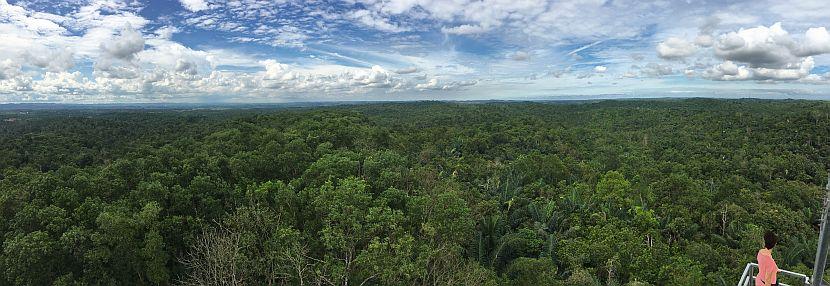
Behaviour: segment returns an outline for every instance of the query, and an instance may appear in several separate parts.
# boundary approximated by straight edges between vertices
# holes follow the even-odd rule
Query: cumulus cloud
[[[181,5],[188,10],[192,12],[196,12],[208,9],[209,8],[207,2],[204,0],[180,0]]]
[[[132,79],[139,78],[142,74],[142,70],[137,61],[135,56],[144,50],[145,40],[140,32],[132,28],[131,24],[127,23],[121,31],[109,40],[101,43],[100,48],[101,53],[94,65],[94,70],[93,75],[104,79]]]
[[[74,47],[71,42],[76,38],[65,35],[68,30],[52,21],[68,21],[63,17],[46,13],[38,13],[26,10],[20,7],[9,4],[5,1],[0,1],[0,38],[0,61],[10,60],[16,66],[24,68],[44,69],[48,71],[60,71],[68,69],[74,66]]]
[[[795,53],[798,56],[812,56],[821,54],[830,53],[830,35],[825,27],[809,28],[805,34],[805,39],[802,45],[798,47]]]
[[[274,92],[305,94],[309,93],[326,94],[356,94],[374,91],[394,92],[401,90],[414,90],[416,84],[381,67],[361,68],[341,66],[324,66],[312,68],[303,68],[268,60],[261,61],[262,71],[255,73],[212,71],[206,74],[197,73],[197,64],[180,58],[172,68],[167,69],[159,65],[150,70],[143,70],[130,65],[113,65],[95,70],[94,79],[89,78],[78,72],[46,72],[42,80],[30,81],[0,80],[0,90],[12,91],[31,90],[48,94],[84,94],[93,98],[97,95],[130,95],[134,97],[143,95],[162,96],[168,95],[181,96],[189,94],[234,94],[234,96],[257,96],[274,95]],[[445,82],[423,83],[418,89],[450,90],[474,84],[474,82],[453,81]],[[9,61],[0,62],[0,71],[3,77],[7,74],[14,78],[19,72],[19,68]]]
[[[818,27],[810,28],[802,35],[792,36],[779,22],[768,27],[760,26],[728,32],[714,38],[712,44],[708,38],[714,28],[701,28],[701,33],[693,45],[678,38],[670,38],[658,45],[658,55],[665,59],[674,59],[686,57],[694,53],[693,46],[706,47],[711,46],[713,55],[723,62],[705,69],[701,75],[705,78],[715,80],[749,80],[782,81],[800,80],[809,77],[816,79],[810,73],[815,66],[815,62],[812,56],[830,53],[830,36],[825,27]],[[686,75],[695,74],[693,69]]]
[[[278,96],[288,93],[328,94],[379,93],[403,91],[456,90],[478,84],[473,78],[486,78],[487,85],[531,81],[546,71],[575,67],[579,73],[549,72],[545,76],[609,79],[631,62],[641,65],[615,77],[656,77],[677,74],[723,80],[795,81],[816,83],[826,81],[829,75],[810,74],[813,69],[824,71],[830,50],[830,36],[825,29],[780,13],[780,19],[800,32],[791,34],[777,26],[737,30],[738,24],[747,27],[767,20],[761,10],[739,11],[749,6],[741,2],[727,8],[703,6],[691,13],[674,13],[695,5],[683,1],[485,0],[351,0],[345,5],[332,6],[328,1],[261,0],[239,1],[179,0],[186,10],[159,16],[154,24],[142,17],[143,2],[105,1],[68,1],[59,9],[41,9],[42,1],[17,1],[12,5],[0,0],[0,94],[18,94],[104,97],[124,95],[131,98],[155,96],[169,98],[211,93],[247,96]],[[196,28],[231,36],[232,46],[220,41],[207,50],[175,42],[179,28],[165,25],[174,23],[186,34]],[[259,49],[232,50],[250,43],[280,47],[280,61],[268,60],[268,51]],[[458,44],[467,41],[449,35],[469,35],[488,48],[471,50]],[[652,36],[668,32],[686,35],[653,41]],[[639,64],[654,60],[657,56],[674,62]],[[823,4],[810,9],[813,15],[821,16]],[[532,58],[532,62],[510,64],[509,60],[526,61]],[[65,15],[50,14],[46,11],[66,11]],[[697,36],[691,23],[700,23]],[[491,66],[485,61],[505,61]],[[535,82],[534,86],[559,84]],[[723,34],[723,27],[736,31]]]
[[[702,47],[711,47],[714,43],[714,38],[712,35],[704,34],[703,35],[699,35],[695,38],[694,43],[696,45]]]
[[[56,72],[65,71],[71,68],[75,65],[75,61],[73,53],[68,49],[53,49],[45,47],[31,47],[33,48],[25,53],[25,59],[32,65],[37,67],[46,69],[47,71]]]
[[[178,59],[175,66],[175,71],[186,75],[196,75],[197,73],[197,67],[196,63],[183,59]]]
[[[290,80],[296,77],[292,72],[290,66],[280,63],[272,59],[267,60],[260,62],[266,70],[263,75],[263,79],[268,80]]]
[[[336,95],[423,90],[453,90],[476,84],[476,82],[456,79],[467,75],[466,67],[457,63],[412,57],[397,62],[381,61],[394,66],[411,65],[397,70],[388,70],[379,65],[366,68],[334,64],[330,61],[316,58],[308,62],[288,65],[274,60],[259,61],[259,56],[220,49],[206,50],[193,49],[171,40],[180,29],[172,26],[158,26],[145,37],[141,31],[150,22],[137,14],[139,8],[120,3],[93,2],[66,16],[38,14],[0,0],[0,33],[4,38],[0,45],[0,100],[122,100],[179,98],[209,94],[230,94],[241,97],[292,94]],[[251,32],[264,44],[287,46],[307,39],[306,30],[286,25],[277,28],[261,25]],[[340,20],[356,20],[358,24],[391,32],[408,30],[391,21],[389,15],[366,8],[349,15],[331,16]],[[230,32],[242,31],[243,26],[222,21],[212,16],[199,20]],[[207,15],[218,9],[203,1],[183,1],[190,11],[204,11],[198,15]],[[443,80],[433,78],[427,74],[439,74]],[[228,66],[237,70],[220,70]],[[423,71],[420,75],[403,76]],[[78,62],[80,71],[73,71]],[[261,71],[249,71],[258,67]]]
[[[95,62],[93,75],[97,77],[115,79],[131,79],[138,78],[141,74],[140,67],[134,63],[124,63],[114,62],[111,60],[105,58]]]
[[[822,75],[814,74],[812,74],[808,75],[803,78],[799,79],[799,82],[815,84],[830,84],[830,72],[828,72]]]
[[[392,75],[388,71],[383,68],[379,66],[374,65],[369,72],[356,73],[353,78],[353,79],[358,85],[362,85],[372,87],[387,87],[391,86],[392,82]]]
[[[145,41],[141,33],[132,28],[131,24],[127,24],[117,37],[108,42],[102,43],[101,47],[104,53],[113,58],[123,60],[131,60],[136,54],[144,49]]]
[[[755,68],[752,70],[755,79],[764,80],[796,80],[808,76],[815,65],[814,61],[812,57],[807,57],[797,64],[792,64],[778,68]]]
[[[477,84],[477,81],[459,81],[443,82],[437,78],[433,78],[424,83],[417,84],[414,88],[421,90],[450,90],[470,86]]]
[[[823,54],[830,52],[830,37],[824,27],[807,29],[802,41],[796,41],[782,26],[780,22],[768,27],[760,26],[728,33],[721,36],[715,46],[715,54],[728,62],[740,62],[746,64],[746,71],[733,79],[782,80],[796,80],[809,76],[815,64],[811,56]],[[715,66],[714,78],[724,78],[717,77],[719,69]]]
[[[117,11],[119,4],[113,2],[111,6],[104,6],[101,2],[92,3],[79,9],[73,14],[64,16],[34,11],[10,4],[6,1],[0,0],[0,33],[3,39],[0,43],[0,83],[0,93],[12,94],[16,92],[70,92],[66,89],[44,87],[59,84],[54,78],[53,74],[61,74],[74,67],[78,58],[91,59],[98,59],[103,49],[102,44],[112,38],[113,28],[102,24],[110,25],[120,23],[124,24],[134,22],[138,25],[143,25],[144,21],[136,20],[135,16]],[[82,33],[81,36],[70,33],[67,27],[74,31]],[[112,9],[102,14],[101,9]]]
[[[148,39],[146,43],[148,48],[136,54],[136,62],[145,66],[151,66],[168,71],[193,75],[197,73],[200,66],[206,69],[212,68],[221,63],[217,61],[225,60],[224,55],[214,55],[205,51],[194,50],[172,41],[164,39]]]
[[[673,60],[676,59],[682,59],[689,56],[694,54],[697,50],[697,48],[694,44],[687,41],[683,39],[675,37],[671,37],[657,45],[657,51],[660,58]]]
[[[739,66],[731,61],[726,61],[722,63],[715,66],[710,69],[706,70],[704,77],[709,79],[718,80],[745,80],[750,79],[752,75],[750,70],[745,66]]]
[[[6,80],[14,78],[20,73],[21,66],[17,63],[9,59],[5,59],[7,60],[0,61],[0,80]]]
[[[33,13],[19,6],[11,5],[5,0],[0,0],[0,17],[3,21],[1,22],[10,22],[23,29],[32,32],[43,35],[51,35],[63,33],[67,31],[66,29],[53,21],[63,19],[60,16],[52,17],[45,13],[41,14]]]
[[[4,93],[23,92],[32,91],[32,77],[22,77],[18,76],[7,80],[0,80],[0,96]]]
[[[340,91],[348,93],[357,93],[375,89],[384,89],[393,91],[410,88],[414,85],[407,80],[384,68],[376,65],[370,68],[362,68],[339,66],[323,66],[310,69],[301,68],[277,62],[276,60],[267,60],[260,62],[266,70],[258,76],[261,88],[276,89],[294,92],[327,91]]]
[[[719,37],[718,41],[715,45],[715,55],[725,60],[746,63],[753,67],[759,67],[774,68],[789,64],[797,61],[798,56],[793,53],[796,44],[787,31],[782,28],[781,23],[776,23],[770,27],[760,26],[748,29],[742,29],[736,32],[730,32]]]
[[[73,93],[85,92],[95,87],[93,82],[92,82],[81,73],[77,71],[73,72],[47,72],[43,75],[43,79],[33,83],[32,89],[35,91],[46,94],[68,93],[72,94]]]

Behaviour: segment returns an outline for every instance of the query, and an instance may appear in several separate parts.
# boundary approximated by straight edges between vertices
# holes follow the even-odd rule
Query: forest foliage
[[[781,239],[773,254],[781,268],[810,274],[816,248],[818,221],[830,157],[830,103],[815,101],[781,101],[692,99],[686,100],[555,103],[395,103],[283,109],[13,110],[0,110],[0,285],[217,285],[351,285],[735,285],[746,262],[753,262],[764,230],[774,230]]]

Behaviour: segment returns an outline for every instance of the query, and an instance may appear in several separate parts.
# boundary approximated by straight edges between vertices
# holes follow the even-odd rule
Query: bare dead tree
[[[721,235],[725,236],[725,230],[727,223],[727,217],[728,205],[724,205],[723,209],[721,211],[721,219],[722,229],[722,233]]]
[[[295,282],[295,285],[306,285],[307,279],[306,279],[310,274],[314,274],[314,267],[317,260],[309,256],[307,247],[304,245],[299,243],[295,243],[284,249],[280,254],[279,259],[285,266],[284,268],[285,272],[279,275],[286,283]]]
[[[201,236],[197,239],[186,256],[180,261],[189,269],[189,273],[181,283],[182,285],[193,286],[215,285],[230,286],[245,285],[244,276],[241,269],[238,267],[240,256],[240,235],[222,227],[206,229]]]

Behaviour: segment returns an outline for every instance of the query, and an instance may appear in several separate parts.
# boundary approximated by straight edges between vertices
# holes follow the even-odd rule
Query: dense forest
[[[88,109],[21,110],[10,106],[0,111],[0,285],[735,285],[745,264],[754,261],[765,230],[774,230],[781,239],[773,254],[780,268],[810,274],[816,248],[819,217],[830,160],[830,102],[691,99],[642,101],[638,100],[564,103],[456,102],[387,103],[307,108],[186,109],[169,108],[124,110]]]

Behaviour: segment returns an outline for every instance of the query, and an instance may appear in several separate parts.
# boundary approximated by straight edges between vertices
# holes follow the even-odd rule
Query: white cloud
[[[15,78],[20,72],[21,67],[18,63],[13,61],[9,59],[5,59],[7,60],[0,61],[0,80],[7,80]]]
[[[763,80],[767,79],[772,80],[795,80],[803,78],[809,75],[815,64],[812,57],[806,57],[800,63],[787,66],[780,68],[753,68],[753,75],[755,79]]]
[[[477,81],[461,81],[443,82],[437,78],[433,78],[424,83],[416,84],[415,88],[419,90],[451,90],[465,87],[475,85],[477,84]]]
[[[363,25],[382,31],[389,32],[394,32],[394,33],[407,31],[408,29],[389,22],[388,20],[384,18],[380,15],[372,11],[363,9],[365,10],[358,10],[349,12],[347,15],[350,19],[356,20]]]
[[[711,47],[714,43],[714,38],[710,35],[706,34],[708,35],[698,35],[695,39],[694,44],[701,47]]]
[[[162,39],[166,39],[168,40],[172,38],[173,34],[180,32],[180,29],[176,27],[172,26],[165,26],[156,30],[155,33],[157,37]]]
[[[668,59],[682,59],[689,56],[694,54],[697,50],[697,48],[694,44],[687,41],[683,39],[675,37],[671,37],[657,45],[657,50],[659,58]]]
[[[0,33],[4,38],[0,45],[0,93],[4,94],[0,100],[20,99],[33,100],[151,100],[215,94],[231,94],[235,96],[278,96],[285,94],[341,95],[426,89],[453,90],[476,84],[476,81],[452,80],[471,73],[472,68],[453,62],[447,62],[445,58],[401,57],[404,61],[389,63],[393,66],[410,66],[391,71],[377,65],[367,68],[335,65],[315,60],[294,65],[283,64],[273,60],[259,61],[256,55],[240,53],[225,49],[196,50],[172,41],[172,36],[180,30],[172,26],[163,26],[154,30],[145,38],[140,30],[150,22],[140,16],[132,6],[117,2],[97,1],[81,7],[66,16],[36,14],[0,0]],[[272,41],[266,44],[282,46],[300,46],[308,37],[303,30],[290,26],[275,28],[263,25],[253,31],[258,40]],[[388,15],[372,10],[359,10],[350,17],[363,25],[391,32],[409,30],[390,21]],[[204,18],[201,23],[212,21],[216,27],[230,32],[238,30],[239,26],[219,18]],[[261,72],[216,70],[224,65],[246,69],[260,66]],[[204,2],[187,2],[194,11],[215,8]],[[94,67],[91,71],[70,71],[77,63]],[[446,75],[447,81],[430,81],[427,73]],[[425,70],[424,74],[416,76],[402,76]]]
[[[491,30],[490,28],[486,28],[479,25],[473,25],[465,24],[461,25],[452,27],[442,27],[441,31],[446,34],[462,35],[477,34],[485,33]]]
[[[56,15],[52,15],[45,13],[33,13],[19,6],[11,5],[5,0],[0,0],[0,19],[10,22],[15,24],[24,30],[43,35],[54,35],[66,32],[65,28],[56,23],[51,19],[58,20],[63,19],[63,17]]]
[[[110,41],[102,43],[101,47],[105,54],[116,59],[127,60],[131,60],[136,54],[144,49],[145,41],[141,33],[132,28],[131,24],[127,24],[121,31],[119,35]]]
[[[197,64],[191,61],[190,61],[183,59],[178,59],[175,66],[174,70],[185,75],[196,75],[197,73]]]
[[[209,8],[207,2],[204,0],[180,0],[181,5],[188,10],[192,12],[196,12],[208,9]]]
[[[268,59],[270,60],[261,61],[261,63],[265,69],[263,76],[264,79],[269,80],[286,80],[293,79],[293,75],[289,75],[290,73],[290,66],[280,63],[272,59]]]
[[[531,36],[538,41],[586,39],[620,38],[632,37],[643,31],[640,26],[630,24],[646,18],[651,19],[663,16],[656,11],[667,12],[669,7],[661,2],[643,1],[628,1],[574,0],[552,1],[524,0],[460,0],[446,1],[424,0],[352,0],[364,4],[369,9],[385,15],[405,15],[416,23],[424,19],[431,19],[443,24],[442,33],[461,35],[480,34],[493,31],[504,32],[506,37],[516,37]],[[625,9],[628,13],[620,14]]]
[[[830,35],[824,27],[809,28],[803,36],[793,36],[782,27],[781,23],[776,23],[768,27],[759,26],[721,34],[712,45],[713,56],[724,61],[703,71],[702,76],[709,79],[718,80],[744,80],[787,81],[798,80],[810,77],[815,79],[811,72],[815,65],[815,61],[811,56],[820,55],[830,53]],[[680,39],[671,37],[657,47],[659,56],[665,59],[671,59],[682,58],[693,54],[692,49],[681,49],[672,47],[688,47],[688,43]],[[708,47],[708,39],[700,39],[707,36],[711,29],[705,31],[701,27],[701,34],[696,41],[697,46]]]
[[[125,63],[113,61],[105,58],[98,61],[95,64],[93,73],[95,77],[115,79],[132,79],[140,77],[142,72],[139,66],[134,63],[127,62]]]
[[[33,47],[25,53],[25,57],[28,63],[34,66],[45,69],[52,72],[66,71],[75,65],[75,60],[72,51],[68,49],[53,49],[42,46]]]
[[[374,66],[370,68],[360,68],[340,66],[320,66],[309,68],[302,68],[280,63],[274,60],[267,60],[260,62],[266,70],[257,76],[260,80],[260,87],[267,89],[274,89],[292,92],[309,92],[318,91],[327,92],[338,91],[348,93],[359,93],[371,90],[382,89],[390,92],[413,88],[420,89],[450,89],[459,87],[463,84],[455,82],[433,86],[423,85],[416,87],[410,80],[397,76],[395,72],[391,72],[379,66]]]
[[[416,85],[416,88],[421,90],[428,89],[438,89],[442,88],[442,86],[437,78],[432,78],[427,82]]]
[[[0,1],[0,94],[17,94],[16,98],[59,99],[181,98],[203,94],[231,94],[242,97],[278,97],[288,94],[376,94],[441,90],[484,90],[491,87],[526,85],[531,90],[549,82],[533,80],[545,75],[565,78],[592,77],[594,86],[610,86],[609,78],[632,82],[675,82],[650,78],[678,74],[721,80],[789,81],[811,83],[827,82],[828,75],[810,74],[816,65],[823,71],[830,51],[830,36],[824,27],[816,27],[815,23],[825,23],[827,1],[807,0],[788,5],[763,0],[760,5],[738,2],[733,5],[701,5],[687,1],[585,0],[540,1],[536,0],[350,0],[335,7],[324,1],[264,0],[221,1],[215,0],[180,0],[187,11],[178,11],[149,20],[142,17],[146,4],[140,1],[105,0],[60,2],[62,16],[36,11],[44,1],[17,1],[13,5]],[[229,48],[224,41],[201,42],[198,47],[172,41],[195,29],[219,31],[235,48]],[[749,27],[770,22],[778,19],[800,33],[789,33],[778,25],[737,30],[739,26]],[[639,66],[623,74],[605,75],[616,71],[635,63]],[[271,50],[244,47],[253,44],[279,47]],[[483,44],[486,48],[469,51],[470,44]],[[261,61],[273,57],[276,50],[280,61]],[[654,62],[658,58],[685,61]],[[570,88],[584,88],[584,80]],[[468,35],[469,40],[450,35]],[[630,57],[634,53],[646,56]]]
[[[160,68],[169,71],[186,71],[189,73],[195,73],[198,71],[197,67],[203,67],[206,69],[214,68],[217,64],[213,59],[221,59],[205,51],[194,50],[176,42],[162,39],[149,39],[146,43],[149,48],[136,54],[137,63],[144,66],[150,66]]]
[[[64,35],[67,30],[51,20],[65,21],[64,17],[43,13],[34,13],[2,1],[0,5],[0,39],[0,60],[11,60],[15,66],[47,69],[51,71],[61,71],[74,67],[73,50],[68,44],[74,37]]]
[[[811,74],[800,79],[799,82],[815,84],[830,84],[830,72],[828,72],[822,75],[815,74]]]
[[[654,77],[659,77],[674,74],[674,71],[671,66],[662,64],[654,63],[649,63],[640,70],[643,75]]]
[[[760,26],[748,29],[742,29],[737,32],[731,32],[720,36],[715,46],[715,55],[725,60],[746,63],[753,67],[766,67],[771,68],[789,64],[797,61],[797,56],[793,54],[793,48],[797,45],[790,36],[788,32],[782,28],[780,23],[776,23],[769,27]]]
[[[799,56],[812,56],[821,54],[830,53],[830,35],[825,27],[809,28],[805,34],[805,39],[803,43],[797,50],[795,54]]]
[[[107,30],[111,33],[128,25],[136,29],[140,29],[151,22],[137,14],[137,11],[133,10],[127,1],[91,1],[88,5],[79,7],[76,11],[68,15],[66,21],[62,24],[72,30],[89,31],[97,28]]]
[[[362,85],[372,87],[387,87],[391,86],[392,75],[386,70],[379,66],[375,65],[367,72],[356,73],[353,77],[353,79],[358,85]]]
[[[301,32],[298,28],[285,26],[279,28],[272,32],[273,41],[265,44],[276,46],[304,47],[304,41],[308,39],[309,37]]]
[[[717,65],[710,69],[706,70],[704,77],[709,79],[718,80],[744,80],[751,79],[752,75],[750,70],[744,66],[737,66],[734,62],[730,61],[726,61],[722,63]]]
[[[43,79],[33,82],[33,89],[34,91],[46,94],[75,93],[80,92],[86,92],[91,89],[95,88],[93,83],[81,73],[77,71],[73,72],[47,72],[43,75]]]

